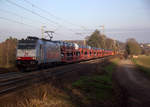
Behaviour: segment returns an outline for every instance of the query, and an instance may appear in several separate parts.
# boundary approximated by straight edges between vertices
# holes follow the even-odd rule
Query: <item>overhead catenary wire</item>
[[[86,27],[79,25],[73,23],[67,20],[57,16],[45,10],[34,4],[27,0],[24,0],[25,2],[31,5],[31,6],[36,8],[45,13],[46,13],[51,16],[58,20],[60,20],[64,21],[64,22],[72,25],[77,26],[83,29],[88,29]]]
[[[39,14],[40,14],[29,9],[26,8],[16,3],[9,0],[6,0],[9,3],[16,6],[15,6],[20,8],[31,13],[32,14],[36,15],[36,16],[38,16],[50,22],[52,22],[53,24],[55,24],[55,27],[57,27],[57,28],[55,28],[55,30],[54,31],[58,29],[58,26],[56,26],[56,25],[59,25],[59,27],[62,27],[63,26],[57,23],[57,22],[55,22],[49,19],[50,19]],[[69,30],[68,31],[72,32],[72,31]],[[73,32],[74,33],[74,32]]]
[[[39,29],[39,28],[32,25],[26,24],[25,23],[14,20],[8,18],[2,17],[0,17],[0,19],[9,21],[15,23],[23,25],[30,27],[35,27],[33,28]]]
[[[9,10],[0,9],[0,11],[6,13],[19,17],[27,20],[33,22],[41,22],[39,23],[44,24],[43,22],[31,19],[32,18],[25,17],[13,12],[7,11]],[[45,24],[46,24],[46,23],[45,22]]]
[[[20,8],[26,11],[30,12],[30,13],[40,17],[54,24],[55,24],[55,28],[56,27],[58,27],[56,25],[59,25],[58,23],[53,21],[48,18],[43,16],[38,13],[24,7],[10,0],[6,0],[7,2]]]
[[[61,20],[61,21],[65,22],[65,25],[67,23],[74,26],[78,26],[80,28],[84,30],[88,30],[89,29],[85,27],[80,25],[75,24],[69,21],[59,17],[53,14],[48,11],[47,11],[32,3],[28,0],[22,0],[29,4],[33,7],[36,8],[45,13],[52,17],[53,17],[57,20]],[[74,33],[76,33],[72,31],[74,30],[67,29],[67,30],[72,32]]]
[[[37,16],[40,15],[39,17],[43,18],[44,16],[41,15],[39,13],[37,13],[29,9],[28,9],[22,6],[17,4],[17,3],[14,2],[12,3],[12,1],[11,0],[5,0],[8,1],[10,3],[11,2],[11,4],[13,4],[14,5],[15,4],[15,6],[19,7],[20,8],[24,9],[25,10],[33,14],[37,15]],[[27,1],[28,3],[32,4],[32,6],[41,9],[41,11],[43,11],[44,12],[45,11],[45,14],[47,12],[47,14],[48,14],[56,18],[57,20],[62,20],[63,21],[64,19],[61,18],[60,17],[58,17],[50,13],[50,12],[44,10],[44,9],[41,9],[41,8],[33,4],[29,0],[24,0],[24,1]],[[19,22],[19,21],[16,21],[11,19],[5,18],[5,17],[0,17],[0,19],[2,19],[2,20],[7,20],[15,23],[21,24],[26,26],[30,26],[30,27],[32,26],[33,27],[33,25],[29,25],[25,23]],[[46,17],[44,18],[46,20],[48,21],[49,20],[50,23],[52,23],[49,18]],[[53,23],[53,24],[55,24],[55,25],[59,25],[59,23],[56,22],[56,23]],[[67,30],[71,32],[75,33],[75,32],[73,32],[73,30]],[[69,23],[69,21],[66,20],[65,22]],[[108,32],[109,34],[113,32]],[[72,23],[72,25],[75,25]],[[122,33],[124,33],[123,31]],[[79,26],[82,27],[82,26]],[[118,33],[118,32],[115,32]],[[47,20],[47,19],[49,19]],[[85,29],[87,29],[85,28]],[[107,31],[106,32],[107,33]],[[27,10],[26,9],[27,9]],[[42,16],[42,17],[41,16]],[[46,18],[46,19],[45,18]],[[71,23],[70,23],[71,24]],[[130,33],[131,33],[131,32]]]
[[[59,24],[60,23],[55,22],[50,19],[41,15],[40,14],[24,7],[10,0],[6,0],[7,2],[17,7],[18,7],[24,10],[30,12],[30,13],[40,17],[52,23],[55,24],[56,27],[58,28],[55,28],[55,30],[54,31],[59,28],[57,27],[59,25],[59,27],[62,27],[62,25]],[[69,32],[72,32],[73,34],[75,34],[75,32],[71,30],[67,29]],[[67,28],[64,26],[63,28]],[[56,26],[57,25],[57,26]]]
[[[14,20],[10,19],[11,18],[0,17],[0,20],[4,20],[7,21],[18,24],[23,25],[29,28],[28,29],[30,28],[28,27],[33,28],[34,27],[36,29],[40,29],[40,28],[27,24]],[[27,31],[26,34],[28,33]],[[1,31],[1,33],[2,33],[2,32]],[[7,31],[7,33],[8,33],[8,32]],[[10,32],[9,31],[9,33],[10,33]]]

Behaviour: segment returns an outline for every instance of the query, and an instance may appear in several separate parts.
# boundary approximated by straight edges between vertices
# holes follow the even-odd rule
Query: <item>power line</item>
[[[15,23],[23,25],[30,27],[34,27],[39,29],[40,28],[27,24],[14,20],[8,18],[2,17],[0,17],[0,19],[9,21]]]
[[[69,24],[77,26],[83,29],[88,29],[83,26],[78,25],[66,20],[55,15],[45,10],[34,4],[27,0],[24,0],[25,2],[31,5],[31,6],[36,8],[44,12],[58,20],[61,20]]]
[[[17,16],[21,18],[29,20],[29,21],[32,21],[32,22],[39,22],[39,21],[34,20],[17,14],[13,12],[11,12],[6,10],[0,9],[1,12],[8,13],[15,16]],[[40,22],[41,24],[44,24],[43,22]],[[45,24],[47,24],[45,23]]]
[[[27,0],[24,0],[25,2],[31,5],[33,6],[31,7],[34,7],[50,15],[51,16],[55,17],[57,19],[62,19],[58,17],[43,9],[39,7]]]
[[[22,6],[16,3],[9,0],[6,0],[7,2],[13,5],[15,5],[15,6],[20,8],[31,13],[44,19],[54,24],[59,25],[59,27],[63,27],[61,25],[56,22],[53,21],[48,18],[41,15],[40,14],[33,11]],[[68,30],[69,31],[73,33],[75,33],[75,32]],[[56,25],[56,27],[57,27],[57,26]],[[55,28],[55,30],[56,30],[56,29]]]
[[[5,0],[11,4],[16,6],[22,9],[31,13],[44,19],[54,24],[60,25],[59,24],[41,15],[33,11],[22,6],[18,4],[17,4],[14,2],[7,0]]]
[[[29,4],[33,7],[34,7],[47,14],[50,16],[51,16],[58,20],[61,20],[72,25],[76,25],[67,21],[66,20],[54,15],[51,13],[45,10],[34,4],[27,0],[24,0],[25,2]],[[70,29],[67,30],[70,31]],[[64,27],[65,27],[65,26],[64,25]],[[71,30],[71,32],[72,32],[72,31]],[[73,33],[74,33],[74,32],[73,31]]]
[[[54,23],[52,24],[56,24],[60,26],[58,27],[63,27],[61,25],[56,22],[50,20],[50,19],[40,15],[40,14],[37,13],[31,10],[24,7],[13,2],[8,0],[5,0],[11,4],[16,6],[24,10],[29,12],[42,18],[48,21]],[[55,28],[56,31],[58,28]],[[57,27],[56,25],[55,27]],[[68,31],[70,31],[69,29]],[[74,32],[73,31],[73,33],[74,33]]]

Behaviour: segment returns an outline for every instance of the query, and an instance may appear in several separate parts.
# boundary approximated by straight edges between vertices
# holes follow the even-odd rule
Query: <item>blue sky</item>
[[[96,29],[101,30],[100,26],[103,25],[105,26],[105,34],[109,37],[119,40],[124,41],[128,38],[134,37],[140,42],[150,42],[150,10],[149,6],[150,2],[147,0],[26,0],[35,5],[30,5],[30,4],[23,0],[0,0],[0,41],[1,41],[10,36],[16,37],[20,39],[20,38],[28,36],[36,36],[41,37],[41,26],[47,26],[43,29],[48,30],[55,30],[54,39],[58,40],[83,39],[88,36]],[[44,18],[42,18],[34,14],[16,6],[8,2],[8,1],[12,2],[32,11],[37,13]],[[49,12],[48,14],[34,7],[37,6]],[[83,33],[79,35],[76,33]],[[19,24],[23,22],[25,24]],[[49,20],[45,20],[45,18]]]

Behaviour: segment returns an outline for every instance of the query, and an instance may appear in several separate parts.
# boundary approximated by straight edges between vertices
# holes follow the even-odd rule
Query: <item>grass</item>
[[[72,84],[73,87],[76,88],[80,89],[83,93],[86,93],[87,99],[89,99],[93,98],[99,100],[97,99],[104,100],[105,100],[111,97],[112,97],[112,83],[111,79],[106,76],[108,75],[102,75],[104,76],[99,76],[85,77],[79,78],[81,79],[77,81]]]
[[[146,75],[150,76],[150,56],[146,56],[142,55],[137,58],[133,58],[132,60],[136,65],[139,69],[139,70],[144,72]]]
[[[111,100],[113,97],[112,77],[112,73],[115,69],[116,65],[119,61],[119,59],[117,58],[115,58],[109,61],[111,62],[105,66],[104,67],[105,73],[102,75],[86,76],[82,77],[78,80],[72,84],[73,87],[78,89],[83,93],[84,93],[85,96],[86,94],[86,99],[91,100],[101,100],[99,101]]]
[[[40,87],[36,86],[30,89],[26,89],[24,93],[20,93],[23,94],[20,96],[24,98],[21,98],[26,100],[22,102],[23,101],[17,103],[18,105],[18,107],[20,106],[21,107],[73,107],[72,103],[69,99],[69,96],[66,94],[61,90],[49,84],[44,84],[46,85],[41,85]]]
[[[110,77],[109,78],[113,77],[112,76],[112,73],[119,62],[121,60],[118,58],[114,58],[110,60],[110,64],[108,64],[108,65],[104,67],[104,70],[108,73]]]

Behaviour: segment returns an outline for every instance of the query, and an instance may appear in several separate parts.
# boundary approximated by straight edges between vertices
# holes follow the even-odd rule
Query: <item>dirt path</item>
[[[144,77],[141,73],[136,71],[135,66],[130,60],[122,60],[119,65],[117,72],[115,72],[115,75],[116,79],[120,86],[124,91],[123,91],[124,93],[122,94],[126,94],[127,97],[126,98],[127,101],[125,106],[130,107],[150,107],[150,81]]]

